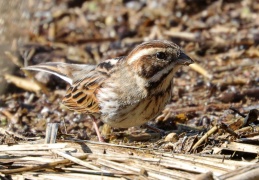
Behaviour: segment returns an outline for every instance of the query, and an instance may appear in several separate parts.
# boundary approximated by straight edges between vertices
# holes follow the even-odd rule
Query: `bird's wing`
[[[72,110],[83,113],[98,113],[99,111],[99,102],[97,98],[96,97],[98,90],[106,78],[105,76],[98,73],[98,72],[94,70],[90,72],[86,76],[81,79],[79,79],[73,83],[69,89],[68,89],[66,94],[62,101],[65,106]]]
[[[104,79],[104,76],[99,76],[95,70],[96,66],[94,65],[72,64],[56,62],[47,62],[49,63],[44,63],[23,68],[23,69],[28,70],[43,71],[57,76],[69,83],[71,85],[66,94],[63,100],[63,104],[67,106],[70,109],[78,112],[87,113],[98,113],[99,109],[98,102],[96,98],[96,91],[101,84]]]
[[[40,71],[50,73],[59,77],[67,82],[71,85],[62,101],[65,106],[72,110],[83,113],[98,113],[100,109],[98,100],[96,96],[99,89],[104,81],[109,77],[111,72],[116,68],[114,68],[120,59],[124,58],[119,58],[115,59],[110,59],[105,61],[101,63],[96,66],[94,65],[72,64],[53,62],[45,63],[37,65],[26,67],[22,69]]]
[[[67,106],[70,109],[78,112],[85,113],[98,113],[100,109],[99,102],[97,98],[97,94],[104,81],[108,78],[109,78],[110,74],[113,73],[117,64],[122,58],[119,58],[115,59],[110,59],[103,62],[97,65],[96,68],[90,71],[86,74],[83,77],[81,74],[81,78],[77,78],[77,80],[73,82],[73,84],[68,90],[66,95],[63,100],[63,104]]]

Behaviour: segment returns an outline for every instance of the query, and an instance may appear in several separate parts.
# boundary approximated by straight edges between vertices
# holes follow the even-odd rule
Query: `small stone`
[[[179,139],[178,135],[175,133],[171,133],[169,134],[165,137],[165,141],[170,142],[177,142]]]

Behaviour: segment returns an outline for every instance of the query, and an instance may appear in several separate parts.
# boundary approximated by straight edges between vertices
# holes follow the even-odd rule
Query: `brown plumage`
[[[80,65],[61,63],[48,63],[26,67],[27,70],[32,70],[45,71],[57,75],[72,85],[68,90],[62,102],[70,109],[82,113],[90,114],[94,118],[100,118],[103,122],[115,127],[125,128],[140,125],[156,117],[164,108],[171,96],[171,90],[173,86],[172,81],[174,73],[183,65],[188,65],[194,62],[186,55],[185,55],[177,45],[168,41],[153,40],[155,41],[144,42],[131,51],[128,56],[107,60],[97,65]]]

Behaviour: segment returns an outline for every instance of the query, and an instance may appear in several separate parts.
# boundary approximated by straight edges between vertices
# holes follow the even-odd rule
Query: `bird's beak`
[[[185,54],[186,53],[181,52],[179,57],[178,58],[178,64],[183,65],[189,65],[195,62],[190,58],[190,57]]]

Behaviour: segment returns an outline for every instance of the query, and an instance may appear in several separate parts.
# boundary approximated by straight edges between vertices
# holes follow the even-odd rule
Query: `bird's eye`
[[[165,60],[166,58],[166,53],[162,52],[157,52],[156,54],[156,58],[160,59],[161,60]]]

